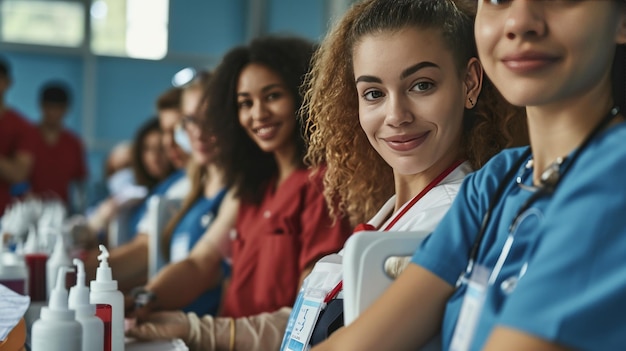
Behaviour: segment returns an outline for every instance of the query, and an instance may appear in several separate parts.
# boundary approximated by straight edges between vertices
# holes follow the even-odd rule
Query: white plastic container
[[[124,323],[124,296],[118,289],[117,281],[112,279],[112,271],[108,264],[109,253],[104,245],[99,245],[101,253],[98,257],[100,263],[96,273],[96,279],[91,281],[90,286],[91,290],[90,295],[90,303],[96,305],[96,314],[104,323],[104,351],[124,351],[125,346]]]
[[[77,270],[77,278],[76,285],[70,288],[68,305],[70,309],[74,310],[76,315],[76,320],[82,325],[82,351],[104,351],[104,325],[102,320],[96,316],[96,306],[90,303],[90,290],[85,284],[85,273],[83,261],[74,258],[73,262]]]
[[[46,295],[48,299],[50,298],[52,289],[56,285],[54,280],[57,276],[57,272],[60,267],[72,266],[72,262],[68,253],[62,233],[59,231],[57,231],[57,236],[53,252],[48,258],[46,264],[46,282],[47,280],[46,289],[47,293]]]
[[[4,247],[0,247],[0,283],[17,293],[23,295],[28,295],[28,269],[24,259],[22,256],[10,251]]]
[[[67,267],[61,267],[58,272],[56,286],[51,293],[48,306],[41,309],[41,318],[33,323],[31,334],[31,351],[82,351],[82,328],[79,322],[75,318],[75,311],[68,309],[68,293],[65,286],[66,273],[73,268]]]

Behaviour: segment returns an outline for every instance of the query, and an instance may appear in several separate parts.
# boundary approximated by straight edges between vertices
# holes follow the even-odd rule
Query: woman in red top
[[[314,46],[306,40],[292,37],[266,37],[252,41],[249,45],[232,49],[216,69],[210,84],[207,113],[209,126],[217,137],[218,156],[231,190],[225,199],[214,223],[194,249],[187,260],[165,269],[148,288],[157,296],[152,305],[160,307],[158,301],[164,296],[186,299],[204,289],[215,279],[216,269],[222,256],[230,257],[232,262],[232,278],[223,303],[221,316],[239,319],[204,317],[200,322],[196,315],[162,314],[130,332],[132,336],[147,338],[180,337],[186,340],[192,349],[251,349],[250,340],[241,340],[244,328],[263,328],[262,318],[239,318],[278,310],[293,304],[300,285],[318,258],[339,250],[352,231],[346,220],[332,221],[323,196],[321,172],[313,173],[304,166],[305,141],[299,113],[302,102],[299,88],[308,69]],[[288,312],[273,317],[287,320]],[[276,334],[281,337],[284,329],[276,328]],[[228,256],[225,248],[233,251]]]

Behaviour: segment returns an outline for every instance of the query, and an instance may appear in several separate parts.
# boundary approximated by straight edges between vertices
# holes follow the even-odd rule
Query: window
[[[167,54],[168,38],[169,0],[0,0],[0,40],[4,42],[65,47],[80,47],[85,39],[86,4],[91,4],[89,11],[91,22],[91,41],[88,46],[94,54],[149,59],[161,59]]]
[[[92,4],[90,12],[92,21],[92,36],[91,49],[95,54],[121,56],[150,59],[159,59],[165,56],[167,52],[169,0],[95,0]]]
[[[6,42],[47,45],[67,47],[77,47],[81,45],[84,39],[84,4],[75,1],[33,0],[2,0],[0,4],[0,13],[1,19],[0,36],[2,40]]]

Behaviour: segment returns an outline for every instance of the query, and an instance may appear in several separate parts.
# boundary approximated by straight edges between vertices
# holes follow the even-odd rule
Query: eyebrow
[[[403,70],[400,75],[400,79],[404,79],[416,72],[424,68],[429,67],[433,67],[438,68],[439,66],[432,62],[428,61],[424,61],[416,64]],[[374,83],[382,83],[381,79],[377,77],[373,76],[363,75],[365,76],[360,76],[356,79],[355,83],[363,82]]]
[[[266,86],[261,89],[261,93],[265,93],[275,88],[279,87],[283,86],[282,85],[278,83],[274,83]],[[241,92],[236,94],[238,95],[236,96],[248,96],[251,94],[247,92]]]

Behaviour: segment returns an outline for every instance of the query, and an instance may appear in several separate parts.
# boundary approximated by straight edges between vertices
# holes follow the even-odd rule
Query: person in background
[[[626,328],[621,311],[626,310],[626,264],[624,257],[626,238],[624,165],[626,161],[624,110],[626,103],[624,91],[626,67],[626,3],[620,0],[544,1],[517,0],[513,1],[479,1],[474,29],[479,56],[486,73],[508,102],[526,108],[530,146],[505,150],[493,157],[484,167],[468,176],[446,216],[415,254],[410,265],[381,297],[355,321],[312,350],[416,350],[440,331],[444,350],[620,350],[626,340]]]
[[[149,316],[128,332],[129,336],[147,339],[176,337],[184,339],[192,350],[238,349],[263,349],[264,340],[256,337],[262,329],[275,340],[282,336],[287,317],[303,279],[318,259],[341,248],[351,231],[346,219],[332,221],[323,196],[322,171],[314,174],[304,164],[305,143],[300,112],[302,97],[299,89],[308,70],[314,44],[297,37],[269,37],[256,38],[250,44],[230,50],[216,69],[210,83],[207,114],[210,130],[216,135],[219,165],[223,165],[227,185],[231,187],[222,204],[217,218],[185,260],[165,268],[146,288],[156,298],[145,308],[149,310],[156,306],[164,310],[191,301],[221,274],[221,263],[224,258],[231,258],[232,272],[219,317],[199,316],[193,313],[173,312],[159,312]],[[273,322],[276,317],[283,323]]]
[[[139,204],[135,204],[127,210],[130,211],[128,223],[124,224],[128,227],[122,229],[132,234],[128,242],[117,247],[109,248],[109,264],[113,271],[114,277],[118,282],[120,290],[126,291],[137,285],[145,283],[146,270],[138,272],[133,271],[129,272],[125,269],[130,269],[127,264],[126,257],[130,257],[131,260],[147,261],[147,238],[139,232],[137,228],[140,220],[145,214],[149,197],[154,194],[162,194],[167,188],[167,181],[173,170],[165,153],[162,142],[162,135],[158,118],[152,117],[145,122],[135,134],[132,147],[132,166],[135,183],[145,188],[146,193]],[[99,250],[95,247],[82,252],[86,275],[90,279],[94,278],[97,267],[99,263],[96,257],[99,255]]]
[[[128,141],[122,141],[115,145],[109,153],[104,163],[103,172],[103,178],[94,184],[92,188],[92,203],[83,214],[76,214],[66,220],[66,227],[71,231],[76,249],[96,248],[98,244],[106,244],[108,228],[112,222],[119,214],[123,207],[135,204],[146,196],[147,188],[136,184],[132,168],[132,143]]]
[[[187,168],[187,175],[191,181],[191,190],[184,200],[180,209],[169,221],[160,237],[161,245],[166,262],[174,263],[185,259],[201,237],[207,230],[220,211],[220,206],[226,193],[225,183],[222,170],[214,162],[218,151],[215,136],[211,134],[206,124],[205,104],[201,102],[207,98],[206,90],[211,74],[206,71],[200,71],[193,80],[182,87],[181,108],[183,115],[183,121],[182,126],[184,135],[177,134],[177,140],[182,143],[191,145],[192,151],[192,157]],[[222,282],[229,273],[228,264],[222,263],[223,273],[217,276],[217,281],[212,283],[213,287],[204,292],[190,304],[178,306],[185,312],[193,312],[200,315],[208,314],[213,315],[217,314],[222,292]],[[132,292],[135,297],[146,289],[139,289]],[[181,141],[186,137],[189,141]]]
[[[166,156],[173,169],[167,178],[161,181],[140,206],[132,220],[132,240],[117,248],[109,248],[111,255],[108,262],[113,262],[118,267],[117,274],[118,283],[123,287],[122,291],[127,292],[136,287],[145,284],[147,280],[148,245],[150,237],[160,237],[160,233],[156,233],[156,223],[158,219],[158,209],[154,201],[150,201],[151,196],[161,196],[171,199],[182,199],[189,193],[191,184],[190,178],[186,176],[185,170],[187,166],[191,150],[185,150],[175,142],[175,129],[182,121],[182,114],[180,110],[181,102],[182,88],[178,87],[168,88],[168,89],[159,95],[156,101],[157,116],[161,134],[161,145]],[[95,271],[98,261],[90,259],[89,263],[85,262],[86,275],[95,275]],[[141,262],[135,265],[127,264],[130,262]]]
[[[29,193],[38,197],[45,198],[51,197],[60,199],[64,202],[70,213],[83,213],[85,209],[85,192],[84,185],[87,175],[84,146],[80,138],[75,134],[64,127],[64,120],[71,105],[71,98],[69,88],[66,84],[60,81],[48,81],[41,86],[39,94],[39,103],[41,114],[41,118],[38,124],[33,153],[34,159],[33,168],[29,178]]]
[[[447,212],[467,174],[479,168],[496,153],[506,147],[528,143],[523,109],[514,107],[504,100],[484,74],[476,50],[473,33],[474,11],[457,0],[365,0],[357,3],[348,11],[326,38],[316,54],[307,86],[306,104],[312,134],[307,156],[314,166],[327,165],[325,195],[328,204],[336,203],[335,212],[347,213],[358,230],[383,231],[432,231]],[[408,263],[410,257],[386,260],[389,275],[396,278]],[[337,321],[320,320],[319,330],[324,330]],[[315,332],[312,339],[314,345],[327,334]],[[337,302],[342,309],[343,303],[340,298]],[[314,269],[313,274],[325,274]],[[335,286],[329,285],[327,293]]]
[[[163,143],[167,156],[174,167],[179,170],[184,170],[190,157],[189,151],[184,149],[176,143],[175,136],[175,127],[181,123],[182,115],[180,108],[181,104],[181,96],[183,91],[182,87],[172,87],[165,91],[157,98],[156,107],[158,112],[158,116],[163,134]]]
[[[12,83],[11,69],[7,60],[0,56],[0,215],[3,214],[7,206],[11,203],[12,197],[10,192],[12,186],[26,181],[30,175],[33,165],[33,159],[32,150],[36,131],[30,122],[16,110],[7,105],[5,96]]]

